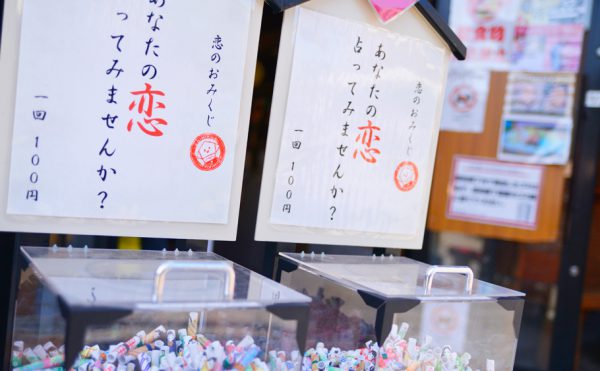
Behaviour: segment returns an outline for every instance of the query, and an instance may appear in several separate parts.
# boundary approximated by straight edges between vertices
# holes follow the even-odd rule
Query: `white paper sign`
[[[24,0],[8,204],[8,214],[184,222],[227,223],[231,189],[251,12],[255,3],[250,0],[222,1],[156,1],[112,0],[108,1],[56,0]]]
[[[270,220],[274,224],[410,235],[417,234],[418,218],[426,204],[428,179],[418,176],[432,161],[431,145],[436,131],[435,119],[444,79],[441,66],[445,63],[445,50],[432,44],[364,24],[346,20],[299,8],[293,64]]]
[[[585,99],[585,107],[590,108],[600,108],[600,91],[596,90],[589,90],[586,92]]]
[[[491,1],[453,0],[450,4],[450,15],[449,24],[459,37],[466,45],[468,49],[467,62],[478,64],[483,67],[503,70],[508,69],[510,62],[510,54],[515,32],[515,26],[521,2],[516,0]]]
[[[463,62],[459,62],[450,64],[443,114],[441,124],[441,130],[461,132],[482,133],[485,126],[485,116],[489,89],[490,71],[485,68],[479,67]]]
[[[449,190],[447,217],[451,219],[457,219],[480,223],[529,229],[534,229],[537,224],[537,215],[543,172],[543,167],[500,162],[492,160],[457,156],[454,160],[453,176]]]
[[[472,63],[476,63],[491,69],[548,72],[577,72],[579,68],[585,25],[590,13],[588,0],[500,0],[479,1],[471,0],[452,0],[450,7],[450,26],[467,46],[468,50],[467,60]]]

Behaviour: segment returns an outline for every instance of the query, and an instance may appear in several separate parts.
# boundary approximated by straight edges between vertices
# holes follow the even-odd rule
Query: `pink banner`
[[[388,23],[396,17],[404,12],[419,1],[417,0],[369,0],[377,13],[380,19],[384,23]]]

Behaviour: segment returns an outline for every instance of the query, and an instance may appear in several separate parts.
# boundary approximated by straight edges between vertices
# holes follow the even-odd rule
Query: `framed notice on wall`
[[[446,78],[451,49],[415,6],[384,26],[366,0],[345,1],[343,8],[335,0],[314,0],[286,11],[282,34],[256,231],[256,240],[406,248],[421,248]]]
[[[531,229],[535,229],[537,225],[537,216],[544,170],[543,166],[535,166],[504,162],[483,158],[456,156],[454,160],[449,191],[447,210],[447,218],[452,219],[469,221],[486,224]]]
[[[5,4],[1,49],[0,85],[0,229],[10,231],[235,240],[239,204],[262,7],[259,0],[198,1],[68,0],[7,0]]]

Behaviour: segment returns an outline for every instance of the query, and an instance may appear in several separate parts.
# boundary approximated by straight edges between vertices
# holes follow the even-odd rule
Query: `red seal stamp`
[[[397,187],[400,191],[407,192],[412,190],[416,185],[418,181],[419,176],[418,169],[414,163],[409,161],[404,161],[399,164],[395,171],[394,176],[395,183]]]
[[[222,163],[224,159],[226,151],[223,140],[215,134],[209,133],[205,133],[198,136],[194,141],[190,149],[190,154],[193,164],[199,169],[203,171],[211,171],[219,167]]]

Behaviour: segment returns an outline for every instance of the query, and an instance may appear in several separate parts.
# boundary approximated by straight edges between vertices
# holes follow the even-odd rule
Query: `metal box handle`
[[[464,266],[432,266],[427,269],[426,273],[425,282],[425,295],[430,295],[432,290],[433,281],[436,274],[441,273],[459,274],[466,275],[465,289],[465,293],[471,296],[473,287],[474,280],[474,276],[473,272],[470,267]]]
[[[229,300],[233,299],[235,284],[235,272],[232,266],[225,262],[219,262],[197,261],[193,262],[175,261],[169,261],[161,264],[156,270],[154,280],[154,290],[152,298],[153,302],[162,302],[164,290],[164,286],[167,274],[173,271],[198,271],[210,273],[222,273],[225,278],[225,282],[224,297]]]

